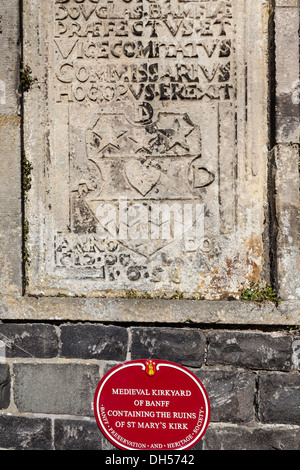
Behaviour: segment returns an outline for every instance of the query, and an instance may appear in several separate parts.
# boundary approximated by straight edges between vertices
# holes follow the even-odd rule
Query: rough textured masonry
[[[211,423],[197,450],[300,450],[300,343],[299,154],[299,0],[42,0],[0,0],[0,321],[0,449],[83,450],[116,449],[102,436],[93,414],[93,396],[99,380],[112,366],[131,359],[152,358],[174,361],[192,370],[204,384],[211,402]],[[269,282],[278,299],[259,302],[240,299],[241,289],[257,281],[256,292]]]
[[[226,449],[246,450],[299,449],[300,427],[299,373],[300,367],[300,338],[292,331],[266,333],[259,330],[254,331],[159,327],[124,327],[89,324],[62,324],[58,326],[32,323],[28,324],[0,324],[0,336],[6,340],[6,362],[0,365],[0,406],[3,410],[0,416],[0,448],[11,449],[59,449],[107,450],[115,448],[102,436],[93,415],[93,398],[98,381],[102,375],[119,362],[147,357],[151,358],[162,357],[166,360],[176,361],[192,370],[200,379],[209,394],[212,410],[211,423],[203,439],[195,448],[199,450]]]
[[[142,1],[86,2],[44,2],[42,15],[37,1],[29,0],[24,5],[25,62],[31,64],[41,83],[25,100],[25,149],[27,158],[32,162],[34,183],[28,200],[27,217],[30,227],[28,247],[31,259],[28,275],[28,293],[39,295],[65,295],[119,296],[129,289],[154,295],[161,294],[168,296],[177,291],[186,295],[212,299],[239,292],[242,283],[261,279],[265,261],[263,239],[267,197],[268,135],[268,4],[265,0],[185,2],[179,0],[154,2]]]

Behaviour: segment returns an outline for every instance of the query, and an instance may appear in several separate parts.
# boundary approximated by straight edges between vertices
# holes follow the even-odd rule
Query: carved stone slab
[[[38,78],[38,85],[27,94],[25,105],[25,154],[33,166],[32,189],[29,193],[26,214],[29,225],[28,249],[30,254],[27,291],[31,294],[85,296],[121,296],[128,290],[171,297],[175,292],[210,299],[219,299],[238,292],[243,282],[260,279],[264,274],[264,225],[267,196],[266,192],[268,129],[268,0],[44,0],[42,9],[39,0],[24,0],[25,59]]]

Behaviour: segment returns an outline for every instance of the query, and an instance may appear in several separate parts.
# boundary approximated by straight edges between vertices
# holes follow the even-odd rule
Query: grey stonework
[[[291,38],[299,26],[299,0],[276,2],[275,16],[276,32],[275,40],[276,48],[276,131],[276,139],[278,144],[282,144],[299,143],[299,88],[299,61],[295,60],[299,53],[299,44],[295,41],[291,43]]]
[[[210,398],[211,408],[211,422],[229,422],[241,424],[253,422],[254,418],[254,401],[256,386],[256,377],[254,373],[236,371],[220,370],[202,370],[196,373],[197,376],[203,384]]]
[[[200,330],[188,329],[156,328],[132,328],[132,346],[131,353],[133,359],[144,358],[161,358],[190,367],[201,367],[204,361],[206,339],[204,335]]]
[[[296,326],[300,324],[300,312],[298,300],[282,301],[277,305],[272,302],[227,301],[173,300],[145,299],[103,299],[60,297],[29,297],[25,296],[20,298],[5,297],[0,300],[0,315],[5,320],[14,320],[18,319],[32,321],[72,321],[81,322],[84,314],[84,321],[115,323],[121,323],[159,324],[163,323],[176,324],[194,324],[251,325],[265,326],[270,325],[288,326],[292,325]]]
[[[20,413],[32,412],[51,414],[66,414],[80,416],[93,416],[93,398],[99,379],[98,365],[72,364],[45,364],[41,363],[37,364],[23,364],[15,364],[13,369],[14,377],[14,402]]]
[[[260,385],[259,388],[260,392],[259,397],[260,406],[259,406],[261,422],[265,423],[279,423],[300,425],[300,395],[299,391],[300,385],[300,379],[299,374],[295,375],[275,374],[271,374],[262,375],[259,380]]]
[[[5,409],[9,407],[10,401],[10,377],[9,366],[6,364],[0,364],[0,409]]]
[[[299,450],[300,428],[279,426],[249,427],[221,425],[212,425],[208,430],[204,438],[204,450],[248,450],[252,451],[267,450]]]
[[[5,351],[6,357],[11,357],[28,358],[32,357],[39,358],[49,358],[57,356],[59,344],[59,340],[54,326],[45,324],[14,324],[0,324],[0,339],[5,345]]]
[[[128,333],[125,328],[114,326],[86,325],[63,325],[60,329],[61,333],[60,337],[61,345],[61,356],[63,357],[89,359],[96,359],[100,360],[103,358],[107,360],[122,361],[126,360],[128,345]]]
[[[268,153],[268,57],[269,33],[267,0],[235,0],[231,2],[200,2],[160,1],[157,8],[149,1],[137,2],[104,2],[105,15],[99,8],[99,2],[86,2],[44,0],[42,16],[38,0],[25,0],[23,9],[24,57],[39,78],[40,85],[26,94],[24,102],[24,145],[27,157],[32,163],[33,185],[25,208],[30,228],[27,245],[29,256],[27,294],[53,296],[57,295],[120,298],[131,290],[154,297],[162,295],[170,299],[179,292],[190,298],[197,295],[208,300],[220,300],[231,295],[237,297],[242,282],[265,280],[264,269],[266,263],[264,243]],[[72,19],[75,15],[78,34],[76,38]],[[99,43],[96,39],[99,35],[106,40]]]
[[[186,365],[200,379],[208,393],[211,407],[211,421],[207,432],[201,442],[195,446],[195,450],[228,449],[232,450],[269,449],[300,449],[298,436],[300,432],[300,405],[299,400],[300,378],[297,361],[287,359],[296,354],[300,339],[297,330],[276,332],[223,330],[219,329],[177,328],[122,327],[86,324],[70,325],[62,324],[55,327],[57,339],[62,337],[62,331],[69,331],[64,337],[65,347],[68,351],[68,356],[63,356],[59,347],[52,358],[15,356],[6,358],[6,363],[0,365],[0,426],[8,428],[5,435],[0,434],[0,448],[9,449],[14,448],[70,450],[115,450],[114,446],[104,438],[95,421],[93,410],[94,393],[101,377],[117,364],[144,356],[162,358]],[[127,351],[125,359],[117,347],[114,358],[110,348],[103,347],[100,357],[85,357],[89,345],[79,347],[83,357],[78,358],[78,348],[74,348],[74,337],[69,333],[75,325],[77,337],[90,338],[90,345],[97,344],[95,340],[100,338],[100,344],[105,345],[113,341],[111,332],[116,329],[114,337],[124,340],[123,346]],[[32,324],[32,331],[40,331],[38,327],[47,329],[47,325]],[[49,433],[49,423],[54,432]],[[192,356],[197,358],[192,365]],[[248,356],[253,356],[252,363]]]

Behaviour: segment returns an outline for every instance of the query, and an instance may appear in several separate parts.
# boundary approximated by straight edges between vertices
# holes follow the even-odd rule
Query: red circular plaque
[[[180,450],[191,449],[204,435],[208,427],[210,416],[210,407],[208,395],[202,384],[196,376],[187,369],[177,364],[160,360],[138,360],[125,363],[115,367],[106,374],[99,383],[94,398],[94,407],[95,415],[98,425],[105,436],[117,447],[124,450]]]

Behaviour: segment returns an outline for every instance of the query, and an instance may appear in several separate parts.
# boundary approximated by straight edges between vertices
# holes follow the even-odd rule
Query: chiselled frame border
[[[19,93],[18,77],[22,55],[23,32],[22,25],[23,0],[10,0],[9,4],[3,0],[0,5],[1,30],[0,37],[0,50],[4,60],[4,79],[0,97],[0,156],[1,162],[0,179],[0,320],[48,321],[77,320],[112,322],[137,322],[189,324],[290,325],[300,325],[300,294],[289,288],[300,280],[300,263],[295,262],[294,268],[291,273],[287,260],[293,247],[284,235],[285,226],[279,211],[283,202],[299,207],[298,194],[294,188],[289,194],[285,186],[281,184],[285,176],[284,160],[298,168],[299,139],[282,130],[287,127],[280,111],[280,96],[286,92],[284,69],[286,57],[289,63],[299,64],[298,32],[299,26],[299,0],[270,0],[270,97],[270,110],[274,112],[274,119],[270,120],[270,188],[271,244],[270,248],[272,268],[274,273],[273,281],[283,299],[279,305],[268,303],[262,304],[238,301],[200,301],[178,300],[110,299],[42,297],[38,298],[28,296],[24,290],[22,181],[21,176],[22,145],[24,128],[22,108],[22,98]],[[299,78],[299,68],[294,67],[289,78],[296,82]],[[299,120],[299,107],[294,108],[292,117]],[[291,20],[289,27],[285,28],[285,19],[287,12]],[[284,47],[288,42],[289,48],[288,55]],[[290,90],[290,99],[295,90]],[[281,253],[280,262],[277,255]]]

